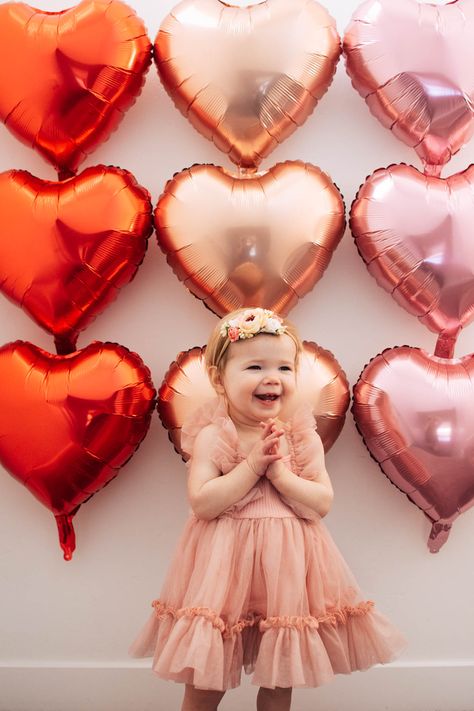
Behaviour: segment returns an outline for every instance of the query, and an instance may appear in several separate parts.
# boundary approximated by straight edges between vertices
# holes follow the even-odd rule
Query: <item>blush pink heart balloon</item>
[[[447,539],[454,520],[474,503],[474,353],[459,359],[443,359],[432,356],[420,349],[405,346],[386,350],[375,357],[364,369],[354,389],[353,414],[358,428],[368,449],[392,483],[404,492],[426,515],[432,524],[428,545],[431,552],[437,552]]]
[[[472,232],[474,221],[474,166],[445,179],[424,175],[411,166],[396,165],[375,171],[362,186],[352,206],[350,224],[358,250],[378,284],[391,294],[397,302],[434,332],[441,334],[435,354],[451,357],[459,330],[474,319],[474,243]]]
[[[414,148],[430,172],[439,175],[442,166],[469,140],[473,133],[474,75],[472,68],[474,61],[474,3],[469,0],[459,0],[442,5],[420,3],[415,0],[369,0],[358,7],[345,34],[344,42],[347,70],[356,89],[366,101],[372,113],[401,140]]]

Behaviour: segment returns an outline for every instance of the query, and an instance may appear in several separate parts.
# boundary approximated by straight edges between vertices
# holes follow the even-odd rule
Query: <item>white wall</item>
[[[174,543],[187,515],[184,469],[155,414],[149,435],[117,479],[85,505],[75,517],[77,548],[72,563],[63,562],[52,515],[5,472],[0,477],[0,711],[113,711],[178,708],[182,688],[155,679],[142,662],[127,659],[127,646],[149,613],[149,602],[158,594]],[[474,643],[472,542],[474,538],[474,511],[467,512],[456,521],[449,541],[438,555],[431,555],[425,546],[430,527],[421,512],[385,478],[366,450],[349,414],[342,435],[327,458],[337,497],[326,522],[364,589],[408,636],[409,648],[397,664],[341,679],[322,689],[296,693],[294,710],[388,711],[466,711],[474,709]],[[290,314],[305,339],[314,340],[334,352],[353,385],[366,362],[385,347],[407,344],[433,350],[436,338],[383,292],[368,274],[348,231],[321,282]],[[178,352],[204,343],[216,318],[176,280],[152,237],[147,255],[135,279],[118,298],[79,338],[79,348],[96,339],[117,341],[138,352],[151,369],[156,387]],[[316,164],[330,174],[343,193],[348,208],[365,177],[379,167],[402,161],[421,167],[417,156],[377,123],[350,84],[341,59],[333,84],[309,120],[264,162],[263,168],[285,159],[302,159]],[[112,138],[91,155],[84,166],[102,163],[126,167],[151,191],[155,203],[167,179],[190,164],[210,162],[230,167],[226,158],[187,124],[165,93],[152,66],[141,96]],[[52,338],[9,301],[0,297],[0,343],[21,338],[53,351]],[[23,168],[45,179],[56,179],[53,168],[0,127],[0,170]],[[152,40],[173,0],[133,0],[133,6],[145,21]],[[246,685],[226,696],[222,709],[251,708],[254,691]],[[340,0],[327,0],[342,35],[355,5]],[[444,174],[464,169],[474,158],[474,141],[456,156]],[[457,356],[474,350],[474,325],[459,338]],[[42,0],[42,10],[62,10],[61,0]]]

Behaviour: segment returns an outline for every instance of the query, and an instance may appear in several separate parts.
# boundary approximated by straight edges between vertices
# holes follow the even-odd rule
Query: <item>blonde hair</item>
[[[205,362],[208,370],[212,367],[216,367],[218,371],[222,371],[225,365],[228,355],[231,342],[227,334],[222,334],[222,327],[226,322],[235,318],[241,314],[256,307],[246,307],[235,310],[229,313],[218,322],[211,334],[206,347],[205,356]],[[274,314],[282,323],[286,333],[294,341],[296,348],[295,365],[303,348],[301,340],[294,325],[286,319],[275,313]],[[259,333],[252,337],[258,337]],[[274,337],[279,337],[276,333]]]

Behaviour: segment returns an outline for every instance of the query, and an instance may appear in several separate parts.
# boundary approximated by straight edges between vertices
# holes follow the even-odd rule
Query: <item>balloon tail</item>
[[[57,337],[54,339],[57,355],[67,355],[77,350],[77,335],[71,338]]]
[[[57,515],[55,516],[58,528],[58,530],[60,545],[64,553],[64,559],[67,561],[71,561],[73,553],[75,549],[75,534],[72,522],[73,513],[68,515]]]
[[[239,165],[238,168],[238,178],[240,179],[244,179],[255,178],[257,174],[258,175],[256,167],[244,167]]]
[[[75,177],[75,173],[66,168],[65,168],[58,170],[58,181],[62,182],[71,178]]]
[[[430,164],[423,161],[423,171],[425,175],[432,177],[441,178],[441,173],[444,167],[444,164]]]
[[[448,359],[453,358],[455,346],[460,329],[451,334],[441,333],[438,338],[437,341],[434,355],[438,357]]]
[[[431,553],[437,553],[447,540],[451,530],[452,524],[450,523],[445,523],[438,521],[433,523],[428,542],[428,547]]]

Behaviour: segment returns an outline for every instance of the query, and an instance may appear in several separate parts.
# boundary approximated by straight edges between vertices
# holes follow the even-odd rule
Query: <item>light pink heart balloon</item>
[[[451,352],[459,330],[474,319],[474,167],[444,179],[424,175],[411,166],[396,165],[375,171],[362,186],[352,206],[350,224],[358,249],[370,272],[380,286],[390,293],[397,302],[434,332],[441,334],[444,342],[450,341]],[[437,355],[453,355],[449,353],[437,350]]]
[[[474,130],[473,115],[474,91],[474,3],[470,0],[459,0],[442,5],[420,3],[415,0],[370,0],[357,7],[344,38],[347,71],[355,88],[366,101],[372,113],[401,140],[414,148],[425,164],[443,166],[470,138]],[[430,171],[439,174],[440,167]]]
[[[432,356],[420,349],[404,346],[387,350],[375,357],[364,369],[354,389],[354,402],[352,410],[358,428],[368,449],[389,479],[400,489],[425,513],[433,524],[428,545],[431,552],[437,552],[447,539],[453,521],[474,503],[474,353],[459,359],[443,359]]]

